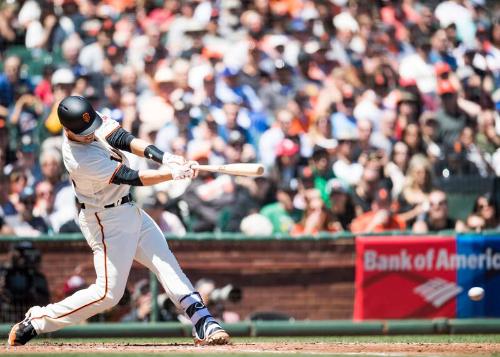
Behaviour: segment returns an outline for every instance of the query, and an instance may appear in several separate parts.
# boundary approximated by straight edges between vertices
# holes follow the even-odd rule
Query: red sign
[[[417,318],[456,317],[456,296],[461,292],[461,288],[456,284],[456,237],[434,236],[379,236],[375,237],[356,237],[356,266],[354,320],[373,319],[394,319]]]

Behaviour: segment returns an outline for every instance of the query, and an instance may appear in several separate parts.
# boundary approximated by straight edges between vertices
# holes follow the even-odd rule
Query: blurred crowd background
[[[464,190],[480,186],[500,174],[500,12],[498,2],[481,0],[427,1],[400,0],[384,1],[312,0],[194,0],[188,1],[2,0],[0,4],[0,175],[1,233],[25,236],[80,231],[76,219],[79,208],[61,160],[62,129],[56,111],[59,101],[71,94],[86,96],[100,112],[114,119],[133,134],[155,143],[160,149],[204,163],[262,162],[266,167],[266,176],[255,179],[202,174],[192,182],[172,182],[133,191],[136,201],[150,213],[163,231],[183,236],[186,232],[217,231],[262,234],[314,235],[320,232],[407,230],[422,232],[451,229],[472,231],[497,228],[500,223],[494,186],[469,197],[469,210],[460,220],[452,215],[446,186],[465,179]],[[154,167],[155,163],[130,158],[134,169]]]

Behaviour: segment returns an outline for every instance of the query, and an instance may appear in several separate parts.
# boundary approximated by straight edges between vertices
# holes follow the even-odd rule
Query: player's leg
[[[9,339],[9,344],[14,345],[23,344],[37,334],[51,332],[82,321],[117,304],[124,292],[130,269],[134,259],[141,222],[141,216],[138,210],[132,205],[124,205],[90,215],[81,214],[80,219],[82,231],[93,252],[95,269],[97,277],[96,282],[85,289],[79,291],[59,302],[42,307],[36,306],[30,309],[25,320],[13,327]],[[123,222],[128,222],[125,226]]]
[[[136,260],[147,267],[155,273],[169,297],[177,306],[182,307],[193,324],[194,328],[194,336],[196,344],[227,344],[229,341],[229,336],[220,326],[211,315],[198,293],[194,291],[193,287],[189,280],[181,269],[175,257],[169,248],[165,238],[160,229],[150,216],[143,211],[143,222],[136,256]]]

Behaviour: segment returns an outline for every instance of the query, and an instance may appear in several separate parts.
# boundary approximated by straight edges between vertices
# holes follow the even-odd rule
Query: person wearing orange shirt
[[[386,188],[379,188],[375,194],[375,198],[372,204],[372,209],[354,219],[351,225],[351,231],[354,233],[365,233],[380,232],[392,230],[406,230],[406,222],[396,214],[392,212],[391,207],[392,199],[391,201],[390,191]]]

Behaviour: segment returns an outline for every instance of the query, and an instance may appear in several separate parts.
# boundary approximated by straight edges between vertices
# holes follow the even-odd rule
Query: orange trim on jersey
[[[55,319],[59,319],[74,313],[93,304],[97,303],[105,299],[107,295],[108,291],[108,286],[107,263],[107,248],[105,243],[104,234],[104,229],[98,216],[96,212],[95,214],[101,231],[103,248],[104,250],[104,258],[105,280],[105,291],[103,296],[98,299],[84,305],[76,309],[57,317],[52,317],[45,315],[38,317],[32,317],[31,319],[33,320],[45,318]]]
[[[123,164],[121,162],[115,169],[108,183],[111,184],[117,172]]]
[[[116,131],[120,128],[122,127],[118,125],[118,126],[105,136],[106,141],[110,135],[111,136],[115,131]]]

